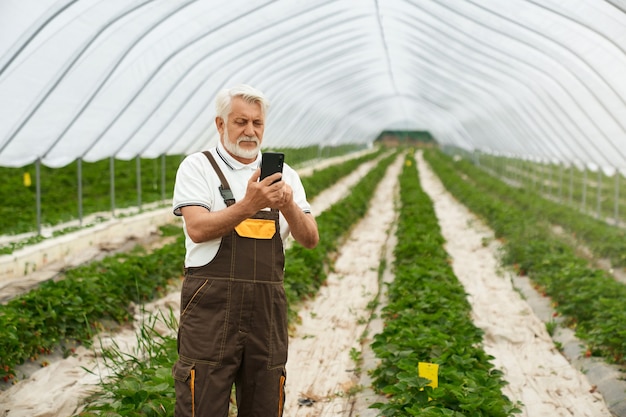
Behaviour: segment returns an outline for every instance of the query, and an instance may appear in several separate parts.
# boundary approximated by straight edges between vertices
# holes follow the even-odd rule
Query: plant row
[[[58,169],[44,168],[43,181],[45,190],[49,187],[55,188],[57,197],[45,202],[44,205],[57,211],[65,213],[63,217],[53,216],[52,225],[64,219],[69,220],[77,217],[71,213],[77,208],[77,194],[72,181],[76,179],[76,162],[66,167]],[[88,214],[106,210],[105,196],[109,186],[102,178],[102,172],[107,171],[103,160],[92,164],[84,163],[82,168],[83,176],[83,196],[86,202],[85,212]],[[342,164],[337,164],[303,180],[310,198],[318,193],[337,178],[345,176],[361,163],[379,156],[382,148],[358,158],[354,158]],[[0,189],[0,197],[4,196],[9,203],[7,207],[17,206],[24,207],[32,206],[34,202],[33,190],[29,190],[18,183],[21,172],[15,169],[0,168],[0,178],[7,178],[6,183]],[[122,201],[121,207],[127,207],[137,203],[136,193],[137,185],[131,181],[136,178],[126,175],[120,175],[121,180],[116,185],[117,192],[122,195],[115,198]],[[292,162],[299,163],[319,157],[320,152],[317,146],[296,149],[290,148],[281,148],[276,150],[285,153]],[[41,235],[34,235],[17,241],[10,242],[0,247],[0,254],[9,254],[26,246],[38,243],[47,238]],[[143,198],[151,203],[160,199],[156,182],[159,182],[159,172],[155,169],[150,176],[142,176],[143,181],[148,180],[152,186],[147,188],[153,191]],[[13,234],[34,229],[34,224],[29,225],[30,229],[23,229],[21,219],[13,219],[5,225],[8,230],[4,230],[0,221],[0,233]],[[356,145],[344,145],[324,149],[323,154],[331,156],[341,155],[356,149]],[[167,157],[166,183],[175,176],[176,164],[182,157]],[[78,230],[80,226],[71,226],[51,233],[52,238]],[[119,161],[115,167],[116,173],[128,171],[128,161]],[[28,214],[21,210],[19,214],[30,218],[35,215],[34,209]],[[106,220],[103,218],[97,218],[93,224]],[[94,193],[97,199],[89,198]],[[92,227],[92,223],[81,227]],[[24,167],[27,172],[31,167]],[[156,160],[148,160],[154,164]]]
[[[0,378],[12,379],[16,376],[15,367],[29,360],[34,362],[41,354],[50,352],[59,346],[71,345],[75,341],[88,342],[93,334],[103,328],[103,322],[124,322],[130,318],[129,309],[130,303],[144,302],[162,294],[168,283],[180,276],[184,251],[183,237],[179,227],[163,228],[168,233],[174,233],[180,237],[177,242],[163,247],[149,254],[138,247],[134,253],[114,255],[98,262],[68,270],[62,280],[44,282],[37,288],[0,306]],[[347,161],[349,169],[339,166],[331,166],[319,172],[329,186],[353,167],[354,161]],[[305,292],[297,282],[293,282],[294,291]],[[302,181],[321,183],[312,177]],[[370,156],[359,157],[362,162]],[[310,276],[301,278],[309,280]]]
[[[316,145],[312,145],[305,147],[295,149],[293,148],[268,148],[267,151],[281,152],[285,153],[286,161],[289,165],[296,168],[303,163],[322,158],[330,158],[344,155],[364,149],[364,145],[354,144],[344,144],[346,145],[328,146],[327,147]]]
[[[352,188],[352,192],[316,217],[319,235],[319,242],[315,249],[309,250],[296,243],[288,251],[288,256],[285,268],[285,284],[287,299],[290,309],[290,316],[292,319],[295,313],[293,308],[296,303],[304,298],[316,294],[320,286],[326,279],[326,269],[332,266],[332,258],[342,237],[357,220],[362,218],[368,209],[371,196],[389,166],[397,155],[395,152],[385,156]],[[328,172],[321,172],[308,179],[302,181],[307,187],[319,175],[323,178],[327,188],[331,184],[337,181],[338,176]],[[340,168],[342,176],[353,170],[359,165],[349,161],[344,164],[351,169],[345,172]],[[366,160],[372,157],[367,155],[360,158]]]
[[[473,324],[469,305],[464,288],[453,273],[431,200],[420,187],[414,158],[409,156],[400,177],[400,209],[397,231],[397,245],[394,251],[394,267],[395,279],[388,287],[388,303],[383,310],[385,325],[383,332],[376,335],[372,347],[381,362],[373,372],[375,388],[389,397],[387,403],[376,403],[371,407],[379,409],[382,416],[473,416],[508,416],[520,410],[501,392],[505,383],[501,373],[491,363],[492,358],[482,350],[482,331]],[[438,388],[427,386],[431,381],[418,375],[418,362],[439,364]]]
[[[34,163],[20,168],[0,168],[0,197],[5,204],[0,208],[0,234],[9,235],[37,231],[36,194],[36,168]],[[78,219],[79,180],[78,179],[79,165],[76,161],[62,168],[40,167],[41,220],[44,225],[54,225],[73,220]],[[80,163],[83,215],[111,211],[111,162],[107,159],[95,162],[84,162]],[[162,170],[162,159],[139,159],[140,168],[141,200],[145,203],[161,201],[163,193],[171,197],[176,170],[183,156],[178,155],[164,157],[165,171]],[[126,161],[114,160],[113,169],[116,208],[132,207],[138,204],[137,186],[138,180],[137,160]],[[25,174],[31,178],[30,185],[26,186],[24,179]],[[162,190],[162,182],[166,183],[166,189]]]
[[[499,196],[504,200],[518,207],[539,220],[546,220],[551,223],[558,225],[581,241],[598,257],[609,258],[614,267],[626,267],[626,229],[616,227],[601,220],[582,213],[576,208],[546,199],[536,192],[527,188],[513,188],[476,167],[465,160],[461,160],[454,163],[458,168],[471,175],[475,182],[476,188],[482,191],[493,193]]]
[[[581,170],[573,166],[566,168],[562,166],[551,164],[547,165],[526,161],[522,161],[511,158],[496,157],[481,155],[480,159],[482,167],[490,167],[496,175],[505,177],[524,185],[538,194],[566,205],[574,212],[583,212],[593,215],[598,215],[598,193],[600,193],[600,208],[601,216],[607,218],[609,223],[615,223],[615,205],[618,204],[618,216],[623,219],[626,214],[626,178],[620,174],[611,177],[606,175],[601,171],[599,177],[597,172]],[[619,187],[616,194],[615,187]]]
[[[522,203],[525,191],[510,187],[464,161],[454,161],[441,153],[427,152],[426,158],[448,190],[472,211],[483,218],[503,244],[502,263],[510,266],[523,275],[527,274],[541,291],[551,297],[557,311],[566,318],[566,324],[574,328],[578,337],[585,340],[594,355],[601,355],[613,362],[623,363],[626,352],[626,307],[623,301],[626,297],[626,285],[616,281],[608,272],[591,266],[590,261],[577,256],[577,249],[570,243],[552,232],[551,224],[542,219],[543,215],[552,217],[549,206],[545,206],[546,214],[537,212],[533,203]],[[539,198],[528,193],[527,199]],[[607,241],[611,240],[611,235],[607,235]],[[579,213],[579,217],[586,217]]]
[[[41,283],[36,289],[15,298],[0,307],[0,376],[6,380],[16,377],[15,367],[29,360],[34,361],[42,354],[48,353],[60,346],[70,346],[75,342],[89,344],[93,335],[104,328],[104,323],[112,322],[123,323],[132,318],[129,307],[131,303],[141,303],[162,295],[170,280],[179,276],[182,269],[181,260],[185,257],[182,236],[176,244],[167,245],[150,253],[139,247],[132,252],[114,255],[93,263],[66,271],[64,279],[56,281],[51,280]],[[178,227],[161,228],[169,233],[181,234]]]
[[[161,201],[172,194],[176,172],[184,155],[171,155],[153,159],[114,160],[113,164],[107,159],[94,162],[75,161],[61,168],[40,167],[41,217],[42,224],[51,226],[77,219],[79,215],[79,197],[82,201],[82,212],[84,216],[95,213],[111,211],[112,206],[111,193],[112,184],[115,189],[114,204],[116,209],[137,206],[140,199],[143,204]],[[36,192],[36,167],[34,163],[20,168],[0,167],[0,200],[4,202],[0,209],[0,234],[5,236],[37,231]],[[291,166],[313,159],[347,154],[357,149],[357,144],[320,148],[316,146],[301,148],[281,148]],[[12,247],[8,244],[0,253],[11,253]],[[36,243],[36,238],[24,243]],[[79,171],[81,176],[79,189]],[[114,181],[111,185],[111,175]]]
[[[332,165],[320,170],[314,170],[312,175],[300,178],[306,191],[307,199],[311,200],[339,179],[344,177],[356,170],[358,166],[381,156],[386,149],[380,148],[375,151],[367,153],[357,158],[353,158],[338,164]]]
[[[160,336],[149,328],[142,330],[149,335],[140,339],[159,340],[157,344],[147,342],[149,349],[145,349],[146,357],[139,360],[126,361],[123,354],[113,352],[108,354],[114,358],[116,377],[103,383],[102,392],[92,399],[80,416],[85,417],[106,415],[125,416],[170,416],[174,407],[174,383],[171,374],[171,369],[177,357],[176,350],[176,338],[167,336]],[[398,156],[394,153],[385,157],[364,177],[354,186],[351,193],[316,217],[321,241],[315,249],[309,250],[295,244],[286,251],[285,285],[290,311],[290,323],[296,319],[295,312],[298,301],[315,294],[326,278],[326,269],[332,267],[333,256],[342,238],[359,219],[363,217],[368,208],[370,199],[377,185],[383,177],[389,164]],[[170,327],[175,328],[175,322]]]

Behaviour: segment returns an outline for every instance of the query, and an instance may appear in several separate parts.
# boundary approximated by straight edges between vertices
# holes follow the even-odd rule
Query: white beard
[[[224,146],[227,151],[236,156],[247,159],[254,159],[258,154],[260,146],[260,141],[256,136],[250,137],[246,136],[242,136],[238,138],[236,143],[232,143],[229,139],[228,132],[225,128],[224,131]],[[242,142],[253,142],[257,145],[251,149],[241,147],[240,144]]]

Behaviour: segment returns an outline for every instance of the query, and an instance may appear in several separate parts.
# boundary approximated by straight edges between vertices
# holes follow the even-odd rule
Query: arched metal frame
[[[35,162],[58,168],[75,160],[93,161],[108,158],[129,159],[196,152],[216,143],[213,101],[219,89],[244,81],[263,90],[272,102],[264,144],[271,146],[301,146],[372,142],[384,129],[428,129],[439,143],[465,149],[582,166],[626,170],[626,18],[621,2],[597,0],[507,0],[314,0],[307,2],[230,0],[224,3],[190,0],[42,0],[27,7],[18,0],[6,0],[0,19],[0,110],[0,166],[21,166]]]

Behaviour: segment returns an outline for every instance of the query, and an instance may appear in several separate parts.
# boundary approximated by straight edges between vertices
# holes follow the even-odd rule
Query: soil
[[[334,270],[317,296],[299,307],[301,322],[292,332],[287,369],[285,416],[320,416],[369,417],[377,414],[367,406],[373,402],[385,401],[370,390],[367,370],[377,365],[376,359],[368,348],[371,337],[383,326],[377,313],[385,301],[384,282],[393,279],[391,271],[397,196],[397,179],[402,161],[402,156],[390,168],[373,198],[370,211],[354,228],[339,251]],[[499,267],[497,259],[498,248],[491,232],[460,204],[452,199],[418,154],[421,185],[433,199],[454,271],[465,287],[472,305],[475,324],[485,331],[485,350],[494,357],[494,365],[503,371],[508,384],[505,393],[514,401],[524,402],[523,416],[578,416],[601,417],[611,415],[601,394],[587,380],[584,375],[557,350],[543,323],[513,284],[513,278]],[[98,349],[90,350],[78,347],[74,356],[51,358],[50,365],[36,370],[17,384],[0,392],[0,417],[66,417],[76,412],[82,399],[96,388],[100,377],[106,377],[107,371]],[[364,166],[312,201],[313,213],[319,213],[343,197],[347,191],[368,169]],[[178,312],[179,293],[175,289],[166,297],[138,310],[138,322],[160,312]],[[136,326],[110,335],[99,335],[97,346],[114,343],[130,352],[136,348]],[[382,260],[386,261],[387,269],[379,272]],[[378,311],[371,308],[379,296]]]

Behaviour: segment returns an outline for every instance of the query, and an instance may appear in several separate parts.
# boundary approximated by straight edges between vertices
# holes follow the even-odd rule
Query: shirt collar
[[[239,170],[247,168],[255,170],[260,166],[261,152],[258,153],[257,158],[253,162],[249,164],[245,164],[238,161],[231,156],[226,150],[220,140],[217,144],[217,154],[231,170]]]

